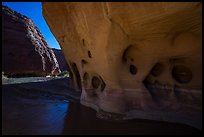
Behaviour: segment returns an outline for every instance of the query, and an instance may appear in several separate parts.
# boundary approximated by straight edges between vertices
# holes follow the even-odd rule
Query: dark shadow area
[[[79,104],[80,103],[70,103],[68,112],[64,123],[65,123],[63,131],[63,134],[85,135],[92,135],[96,134],[103,135],[107,134],[114,135],[132,135],[137,134],[135,135],[142,134],[169,134],[173,135],[175,134],[180,135],[184,134],[188,135],[193,134],[191,135],[201,134],[201,131],[199,130],[186,125],[180,124],[176,124],[172,123],[164,122],[149,120],[136,119],[132,120],[120,121],[107,121],[96,118],[96,111],[92,109]]]
[[[80,74],[77,66],[76,63],[72,63],[72,68],[76,78],[77,86],[81,92],[82,89],[82,86],[81,81]]]

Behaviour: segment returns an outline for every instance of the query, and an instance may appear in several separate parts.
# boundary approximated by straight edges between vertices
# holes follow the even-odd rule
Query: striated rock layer
[[[62,51],[62,50],[52,48],[53,51],[55,55],[59,65],[60,70],[63,71],[67,71],[68,70],[68,66],[64,57],[64,55]]]
[[[8,75],[32,75],[43,76],[49,74],[57,74],[60,72],[59,65],[54,54],[52,50],[48,45],[45,39],[40,31],[33,22],[32,20],[14,11],[7,7],[3,6],[2,7],[2,41],[3,39],[2,46],[2,71],[3,71]]]
[[[81,3],[67,2],[57,3],[49,3],[43,2],[43,14],[51,30],[59,42],[65,56],[67,62],[73,74],[73,83],[76,90],[82,90],[81,101],[82,104],[93,108],[98,112],[97,116],[106,119],[129,119],[136,118],[149,119],[173,122],[183,123],[202,129],[202,65],[202,45],[202,35],[201,31],[202,27],[202,4],[195,2],[185,2],[180,3],[176,2],[144,2],[111,3],[107,2]]]

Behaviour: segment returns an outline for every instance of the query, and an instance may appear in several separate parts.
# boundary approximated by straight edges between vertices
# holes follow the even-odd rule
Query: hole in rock
[[[82,59],[81,63],[82,61],[82,64],[87,64],[88,62],[86,60]]]
[[[104,91],[106,85],[103,79],[99,76],[102,82],[101,85],[101,91]]]
[[[178,82],[183,84],[186,83],[190,82],[192,79],[192,74],[191,70],[187,67],[183,65],[177,65],[173,67],[172,71],[172,75],[174,79]]]
[[[101,83],[100,79],[98,77],[94,76],[92,79],[92,84],[93,88],[96,88],[94,89],[98,88]]]
[[[130,65],[129,68],[130,73],[134,75],[137,73],[137,69],[134,65]]]
[[[122,56],[122,60],[123,62],[127,62],[127,53],[130,49],[132,46],[133,45],[129,45],[124,51]]]
[[[81,90],[82,86],[81,88],[81,83],[80,74],[78,70],[77,65],[74,63],[72,63],[72,68],[76,78],[77,82],[77,84],[80,90]]]
[[[88,57],[91,58],[92,58],[92,56],[90,51],[88,51]]]
[[[85,46],[85,41],[86,40],[82,39],[83,46]]]

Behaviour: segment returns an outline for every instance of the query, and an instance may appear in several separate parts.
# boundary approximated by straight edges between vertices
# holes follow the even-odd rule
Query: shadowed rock
[[[63,71],[69,70],[68,65],[67,64],[63,53],[62,50],[52,48],[53,51],[59,64],[60,70]]]
[[[50,48],[42,34],[33,21],[25,16],[20,14],[5,6],[2,6],[2,41],[3,39],[2,46],[2,71],[3,71],[8,75],[15,75],[24,76],[28,75],[39,76],[44,76],[50,74],[58,74],[60,71],[58,63],[54,54],[51,48]]]

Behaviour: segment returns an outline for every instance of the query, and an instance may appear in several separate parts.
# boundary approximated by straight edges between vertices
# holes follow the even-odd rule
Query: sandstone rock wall
[[[135,2],[113,3],[109,2],[83,3],[66,2],[62,3],[44,3],[43,5],[43,15],[47,22],[51,30],[57,39],[64,53],[66,60],[70,67],[73,74],[73,80],[76,90],[82,90],[81,103],[85,105],[93,108],[99,112],[104,110],[110,114],[119,114],[123,115],[123,119],[140,118],[150,119],[183,123],[202,129],[202,80],[201,76],[202,72],[202,45],[201,34],[202,24],[202,4],[197,2],[184,2],[180,3],[174,2],[144,2]]]
[[[59,65],[54,54],[52,50],[48,45],[45,39],[40,31],[35,25],[32,20],[21,14],[16,12],[9,8],[4,6],[2,6],[2,41],[3,39],[2,46],[2,71],[3,71],[8,75],[31,75],[44,76],[48,74],[56,74],[60,72]]]

